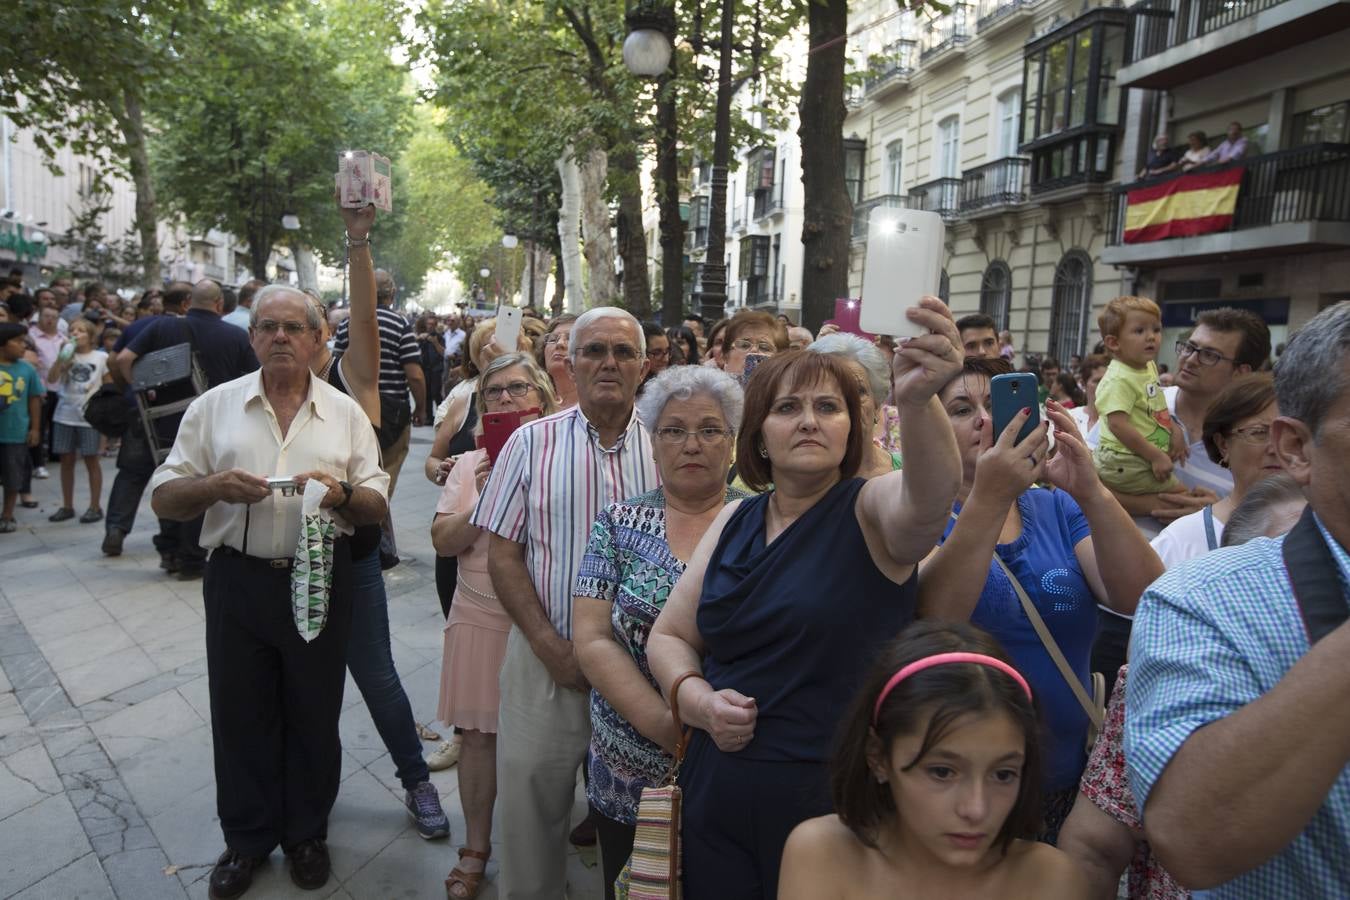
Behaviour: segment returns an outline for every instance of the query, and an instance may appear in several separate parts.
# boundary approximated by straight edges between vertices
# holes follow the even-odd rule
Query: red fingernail
[[[1022,414],[1029,414],[1030,412],[1030,407],[1024,407],[1021,411]]]

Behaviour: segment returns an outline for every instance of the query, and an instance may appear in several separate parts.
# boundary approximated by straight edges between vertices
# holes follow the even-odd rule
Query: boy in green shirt
[[[1100,440],[1094,458],[1099,475],[1106,486],[1122,494],[1150,494],[1185,490],[1173,473],[1174,461],[1184,461],[1189,452],[1178,425],[1170,418],[1155,363],[1161,340],[1162,329],[1160,308],[1150,299],[1124,295],[1109,302],[1099,317],[1099,327],[1112,360],[1096,391],[1096,404],[1101,423]]]
[[[21,323],[0,323],[0,478],[3,482],[3,511],[0,515],[0,533],[10,533],[18,529],[13,515],[15,506],[28,474],[29,448],[39,444],[42,402],[45,390],[36,368],[23,358],[27,348],[27,330]]]

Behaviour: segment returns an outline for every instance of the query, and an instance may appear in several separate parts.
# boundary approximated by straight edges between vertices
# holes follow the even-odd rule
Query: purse
[[[680,839],[682,792],[676,781],[688,745],[689,731],[683,727],[678,711],[678,689],[686,678],[702,675],[698,671],[683,673],[674,683],[670,693],[670,707],[679,736],[672,765],[659,786],[647,787],[642,790],[638,806],[636,829],[632,854],[616,880],[614,886],[616,900],[682,900],[681,863],[682,850]]]
[[[1089,725],[1086,742],[1086,750],[1090,753],[1102,728],[1105,714],[1106,692],[1104,674],[1097,672],[1091,673],[1092,697],[1088,696],[1083,684],[1079,681],[1034,605],[1016,577],[1004,561],[995,553],[994,558],[1010,581],[1027,616],[1046,650],[1089,718]]]

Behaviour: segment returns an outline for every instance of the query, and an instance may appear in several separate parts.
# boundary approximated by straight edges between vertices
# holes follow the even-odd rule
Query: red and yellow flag
[[[1215,172],[1187,173],[1163,183],[1128,191],[1125,227],[1123,238],[1125,243],[1149,242],[1173,237],[1192,236],[1226,230],[1230,227],[1233,219],[1244,167],[1239,166]]]

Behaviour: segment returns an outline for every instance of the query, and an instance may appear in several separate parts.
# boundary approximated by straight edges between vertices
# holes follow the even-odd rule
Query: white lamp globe
[[[656,77],[667,70],[672,52],[672,45],[666,35],[656,29],[640,28],[632,31],[625,40],[623,46],[623,59],[628,70],[635,75],[646,77]]]
[[[503,235],[501,242],[502,246],[506,249],[513,249],[517,247],[519,242],[517,236],[511,232]]]

